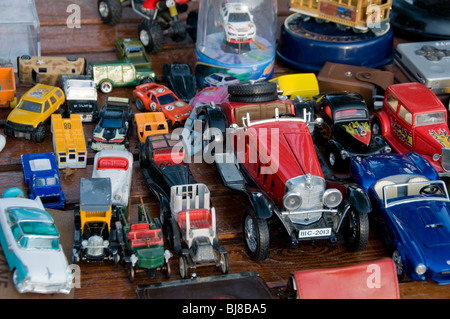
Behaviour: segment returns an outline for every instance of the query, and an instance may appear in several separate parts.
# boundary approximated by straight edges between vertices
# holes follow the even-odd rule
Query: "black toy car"
[[[103,149],[126,149],[128,145],[128,138],[131,128],[133,115],[131,107],[127,98],[123,98],[109,97],[106,105],[101,108],[99,112],[99,121],[96,126],[93,133],[93,139],[91,144],[91,148],[96,151],[99,151]]]
[[[192,73],[191,67],[187,64],[181,63],[174,63],[170,64],[164,64],[163,69],[165,77],[168,83],[170,89],[183,101],[188,102],[194,97],[197,92],[197,88],[196,77]]]
[[[372,135],[369,120],[369,110],[364,100],[359,93],[340,92],[338,93],[332,93],[322,94],[315,97],[315,116],[323,119],[323,124],[320,128],[315,130],[315,134],[316,142],[325,144],[325,152],[331,166],[336,169],[344,169],[348,168],[349,161],[352,156],[362,156],[380,153],[390,153],[391,149],[382,137]]]

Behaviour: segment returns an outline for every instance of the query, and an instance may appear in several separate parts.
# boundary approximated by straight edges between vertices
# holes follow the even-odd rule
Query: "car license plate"
[[[112,149],[113,147],[113,145],[107,144],[102,144],[99,146],[103,149]]]
[[[299,238],[303,238],[320,237],[330,236],[331,234],[331,227],[329,228],[324,228],[312,229],[300,230],[299,233]]]

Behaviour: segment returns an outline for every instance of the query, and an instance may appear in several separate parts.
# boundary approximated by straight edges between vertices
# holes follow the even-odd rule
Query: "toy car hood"
[[[432,124],[434,125],[421,126],[415,128],[415,134],[414,138],[415,150],[416,151],[422,154],[433,156],[433,154],[440,154],[443,147],[450,147],[450,133],[447,124]]]
[[[228,102],[228,90],[227,86],[210,86],[212,87],[207,87],[202,90],[196,94],[189,104],[194,107],[198,106],[202,104],[208,104],[212,102],[219,104],[224,102]]]
[[[36,119],[36,114],[40,114],[41,113],[36,113],[21,109],[16,107],[14,110],[12,110],[8,116],[7,121],[10,121],[16,123],[20,123],[26,125],[30,125],[37,126],[38,122],[37,124],[38,119]]]
[[[369,121],[365,121],[355,120],[356,121],[340,122],[336,123],[334,127],[335,132],[334,133],[336,139],[344,141],[346,140],[356,148],[361,148],[368,147],[371,141],[372,137]]]

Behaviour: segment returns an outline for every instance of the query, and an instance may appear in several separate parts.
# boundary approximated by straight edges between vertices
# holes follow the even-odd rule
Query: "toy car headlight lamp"
[[[342,201],[343,197],[342,193],[337,189],[331,188],[333,189],[328,189],[324,192],[323,197],[323,201],[324,205],[330,208],[334,208],[338,206]]]
[[[422,275],[426,273],[427,267],[423,264],[418,264],[415,269],[415,271],[418,275]]]
[[[109,241],[108,240],[104,240],[103,243],[103,245],[105,248],[109,246]]]
[[[88,240],[83,240],[81,244],[83,248],[84,247],[87,247],[88,245]]]
[[[284,207],[288,210],[294,210],[298,209],[301,205],[302,203],[302,199],[299,193],[295,192],[288,192],[283,198],[283,203]]]
[[[392,150],[390,146],[385,146],[384,149],[384,153],[390,153]]]
[[[440,158],[440,154],[436,153],[435,155],[434,153],[432,157],[433,161],[438,161]]]
[[[115,200],[117,201],[121,200],[121,195],[119,194],[115,194],[114,197]]]

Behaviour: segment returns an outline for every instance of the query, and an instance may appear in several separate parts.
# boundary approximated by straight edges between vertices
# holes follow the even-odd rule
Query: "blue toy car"
[[[351,163],[351,171],[354,179],[367,193],[371,200],[374,220],[378,223],[382,236],[392,253],[392,258],[396,265],[399,282],[408,279],[419,281],[431,279],[440,284],[450,284],[450,200],[445,182],[439,179],[438,173],[425,158],[414,152],[410,152],[404,155],[400,154],[380,154],[367,157],[353,157]]]
[[[36,154],[27,154],[21,155],[21,159],[25,183],[28,185],[28,198],[33,199],[39,196],[45,208],[56,209],[62,209],[65,205],[65,196],[60,184],[60,177],[55,157],[53,153],[40,153]]]

